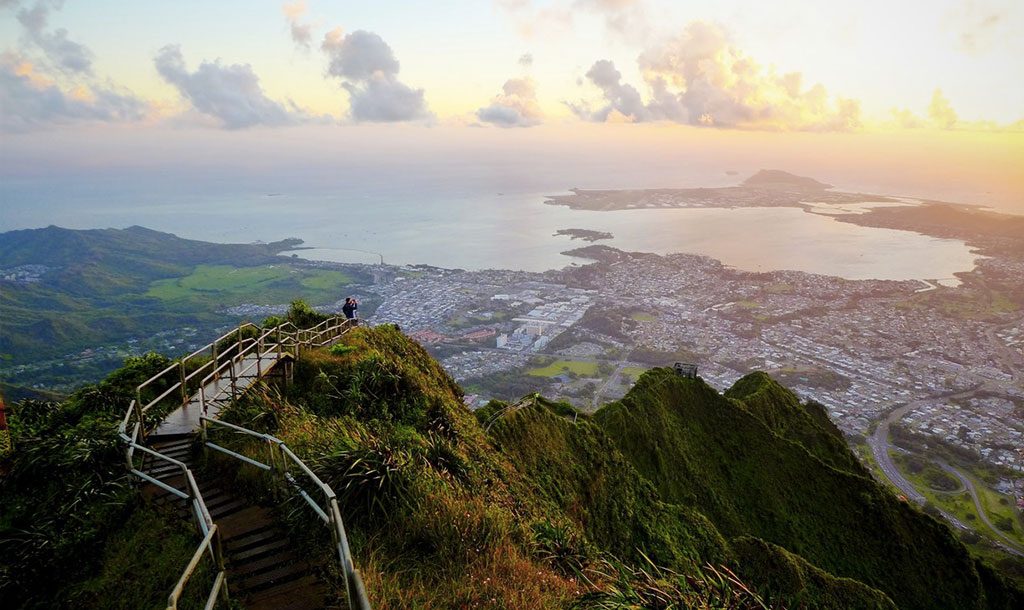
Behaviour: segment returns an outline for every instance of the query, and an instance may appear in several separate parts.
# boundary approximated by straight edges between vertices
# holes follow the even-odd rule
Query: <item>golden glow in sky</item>
[[[152,2],[103,0],[0,0],[0,124],[11,159],[60,158],[69,164],[110,163],[118,154],[103,142],[152,142],[180,131],[193,141],[303,141],[321,130],[337,141],[398,130],[422,142],[479,142],[479,146],[528,151],[551,138],[582,143],[593,139],[685,149],[692,155],[694,142],[713,142],[718,154],[743,156],[752,149],[769,158],[773,148],[789,160],[821,161],[823,146],[853,174],[889,155],[911,183],[923,182],[930,173],[950,181],[950,167],[970,179],[975,196],[993,184],[993,167],[1000,172],[993,199],[1023,199],[1024,79],[1024,4],[1013,0],[862,1],[858,2],[719,0],[464,0],[363,2],[316,0],[251,0]],[[80,150],[81,159],[58,149],[60,141],[88,142],[110,156]],[[489,132],[485,138],[464,134],[468,129]]]
[[[669,122],[717,128],[847,131],[869,128],[1020,130],[1024,114],[1024,5],[1007,0],[945,0],[926,2],[831,2],[723,0],[715,3],[645,0],[453,0],[431,3],[404,1],[365,3],[318,0],[128,3],[106,0],[1,0],[0,27],[6,131],[25,131],[92,121],[188,122],[232,129],[322,121],[342,123],[413,121],[529,128],[546,122]]]

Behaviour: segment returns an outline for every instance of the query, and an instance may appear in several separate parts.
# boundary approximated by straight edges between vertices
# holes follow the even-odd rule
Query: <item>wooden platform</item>
[[[204,415],[215,419],[223,406],[229,404],[232,398],[232,379],[226,375],[212,381],[204,387],[207,412],[203,413],[199,391],[194,394],[187,403],[172,412],[149,435],[155,438],[178,437],[195,433],[200,427],[200,416]],[[268,351],[259,355],[251,354],[234,363],[238,374],[235,380],[235,392],[239,395],[263,378],[281,362],[292,357],[288,354],[280,354],[276,351]]]

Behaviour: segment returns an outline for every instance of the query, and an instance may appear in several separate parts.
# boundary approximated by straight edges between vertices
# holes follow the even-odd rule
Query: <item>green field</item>
[[[621,372],[622,377],[628,377],[630,382],[634,382],[645,372],[650,369],[646,367],[624,367]]]
[[[597,372],[598,366],[596,362],[561,360],[557,360],[546,366],[529,370],[528,374],[532,376],[545,377],[553,377],[561,374],[570,372],[580,376],[594,376]]]
[[[657,319],[654,315],[647,313],[642,312],[638,312],[631,315],[632,319],[639,322],[651,322]]]
[[[925,475],[925,471],[914,473],[909,469],[907,456],[896,452],[890,452],[903,475],[932,503],[976,529],[978,533],[990,538],[994,537],[986,524],[978,518],[977,509],[969,493],[966,489],[950,493],[936,490],[931,487]],[[995,523],[999,518],[1010,518],[1015,531],[1002,533],[1017,541],[1024,543],[1021,525],[1011,498],[995,492],[976,476],[961,469],[968,478],[973,482],[988,518]],[[932,464],[928,465],[937,468]]]
[[[265,303],[286,302],[300,295],[312,301],[341,298],[341,287],[352,281],[350,277],[340,271],[299,269],[286,265],[269,265],[253,267],[235,267],[224,265],[198,265],[191,274],[183,277],[153,281],[144,296],[171,303],[215,300],[222,305],[232,305],[247,302]]]

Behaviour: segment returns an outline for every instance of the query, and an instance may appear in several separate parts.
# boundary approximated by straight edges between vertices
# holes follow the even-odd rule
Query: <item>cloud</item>
[[[521,67],[527,68],[532,67],[534,61],[533,54],[527,53],[520,56],[517,62]]]
[[[951,129],[957,124],[958,120],[957,114],[941,90],[937,88],[933,93],[931,101],[928,110],[928,115],[935,126],[944,129]]]
[[[228,129],[238,129],[259,125],[277,126],[297,123],[310,117],[292,105],[291,109],[268,98],[262,90],[258,77],[248,64],[223,65],[218,61],[201,63],[195,72],[189,72],[178,44],[162,47],[154,59],[155,67],[162,78],[177,89],[182,97],[188,100],[197,111],[217,119]]]
[[[605,104],[595,109],[589,103],[569,104],[570,109],[579,117],[589,121],[606,122],[614,112],[619,123],[624,118],[631,122],[640,122],[652,120],[653,116],[636,88],[621,81],[621,74],[610,60],[597,60],[585,75],[590,82],[601,90]]]
[[[37,71],[36,67],[25,58],[13,53],[7,52],[0,55],[0,107],[4,108],[0,116],[0,130],[7,132],[26,132],[51,126],[85,122],[104,122],[133,121],[142,119],[147,112],[147,105],[131,94],[108,87],[81,85],[69,91],[62,90],[50,79]]]
[[[336,30],[328,34],[322,46],[330,61],[328,68],[328,74],[344,79],[355,81],[369,80],[375,73],[396,77],[401,67],[389,45],[377,34],[361,30],[343,36]]]
[[[307,5],[305,0],[295,0],[294,2],[286,3],[282,6],[282,10],[289,24],[291,37],[294,43],[299,47],[307,50],[311,48],[312,38],[312,24],[302,22],[299,20],[307,14]]]
[[[32,8],[19,8],[16,13],[16,18],[24,29],[27,40],[39,48],[54,65],[58,69],[66,73],[91,75],[93,54],[87,47],[69,39],[67,29],[60,28],[52,32],[47,31],[50,9],[58,10],[63,6],[63,1],[50,1],[40,0],[34,4]],[[3,6],[12,7],[19,6],[18,2],[7,2]]]
[[[543,118],[543,114],[537,101],[535,83],[531,78],[509,79],[504,85],[502,93],[496,96],[488,106],[478,109],[476,115],[480,121],[488,123],[501,127],[530,127],[540,124]]]
[[[972,55],[986,52],[1006,41],[1016,34],[1022,25],[1019,3],[1012,0],[964,0],[947,12],[944,17],[944,26],[956,35],[956,45],[962,51]]]
[[[579,10],[586,10],[603,16],[608,30],[624,37],[628,40],[641,40],[649,35],[651,30],[644,6],[644,0],[575,0],[573,8]]]
[[[585,75],[588,81],[601,90],[602,98],[597,105],[586,101],[568,104],[579,117],[593,121],[606,121],[616,113],[635,122],[665,120],[701,126],[778,130],[848,130],[860,126],[860,104],[857,100],[838,98],[831,102],[825,89],[820,83],[804,89],[800,73],[777,74],[772,70],[766,71],[731,43],[725,31],[718,25],[696,20],[687,25],[681,34],[642,53],[637,61],[650,94],[646,102],[634,86],[622,82],[620,73],[609,60],[598,60]]]
[[[337,28],[326,35],[321,47],[329,60],[327,74],[342,80],[341,86],[348,92],[350,101],[350,117],[357,122],[396,122],[428,118],[430,114],[426,106],[423,89],[415,89],[401,82],[398,78],[400,64],[389,45],[377,34],[361,30],[346,34]]]
[[[551,2],[544,6],[534,7],[532,0],[495,0],[495,4],[511,16],[521,36],[528,38],[533,38],[543,31],[559,32],[571,29],[578,14],[590,13],[604,18],[605,25],[609,32],[620,36],[631,42],[641,40],[650,34],[651,28],[645,9],[646,0],[566,0]]]

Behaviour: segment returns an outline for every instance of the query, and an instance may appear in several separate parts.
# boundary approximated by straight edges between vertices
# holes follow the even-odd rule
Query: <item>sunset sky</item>
[[[2,0],[4,126],[11,130],[38,129],[97,118],[144,123],[188,119],[230,128],[311,120],[476,122],[503,125],[575,120],[662,120],[727,127],[786,129],[852,129],[896,123],[906,126],[967,128],[982,121],[991,129],[1009,128],[1024,118],[1024,4],[1007,0],[815,2],[786,1],[658,2],[651,0],[455,0],[432,2],[313,0],[284,3],[253,0],[150,2],[103,0]]]
[[[714,2],[639,0],[464,0],[355,2],[346,0],[129,2],[109,0],[0,0],[0,129],[11,146],[0,160],[27,165],[47,156],[87,156],[90,143],[118,154],[108,142],[186,132],[203,141],[226,137],[247,142],[298,138],[314,129],[369,141],[402,125],[424,130],[417,139],[480,138],[464,130],[485,128],[494,147],[522,140],[515,132],[545,133],[544,139],[571,139],[595,132],[631,139],[635,135],[607,123],[635,123],[636,135],[660,133],[694,141],[710,140],[712,133],[772,134],[780,146],[800,141],[799,133],[880,134],[924,142],[945,137],[988,155],[999,169],[1019,163],[1024,129],[1024,3],[1013,0],[863,1],[856,2],[723,0]]]

